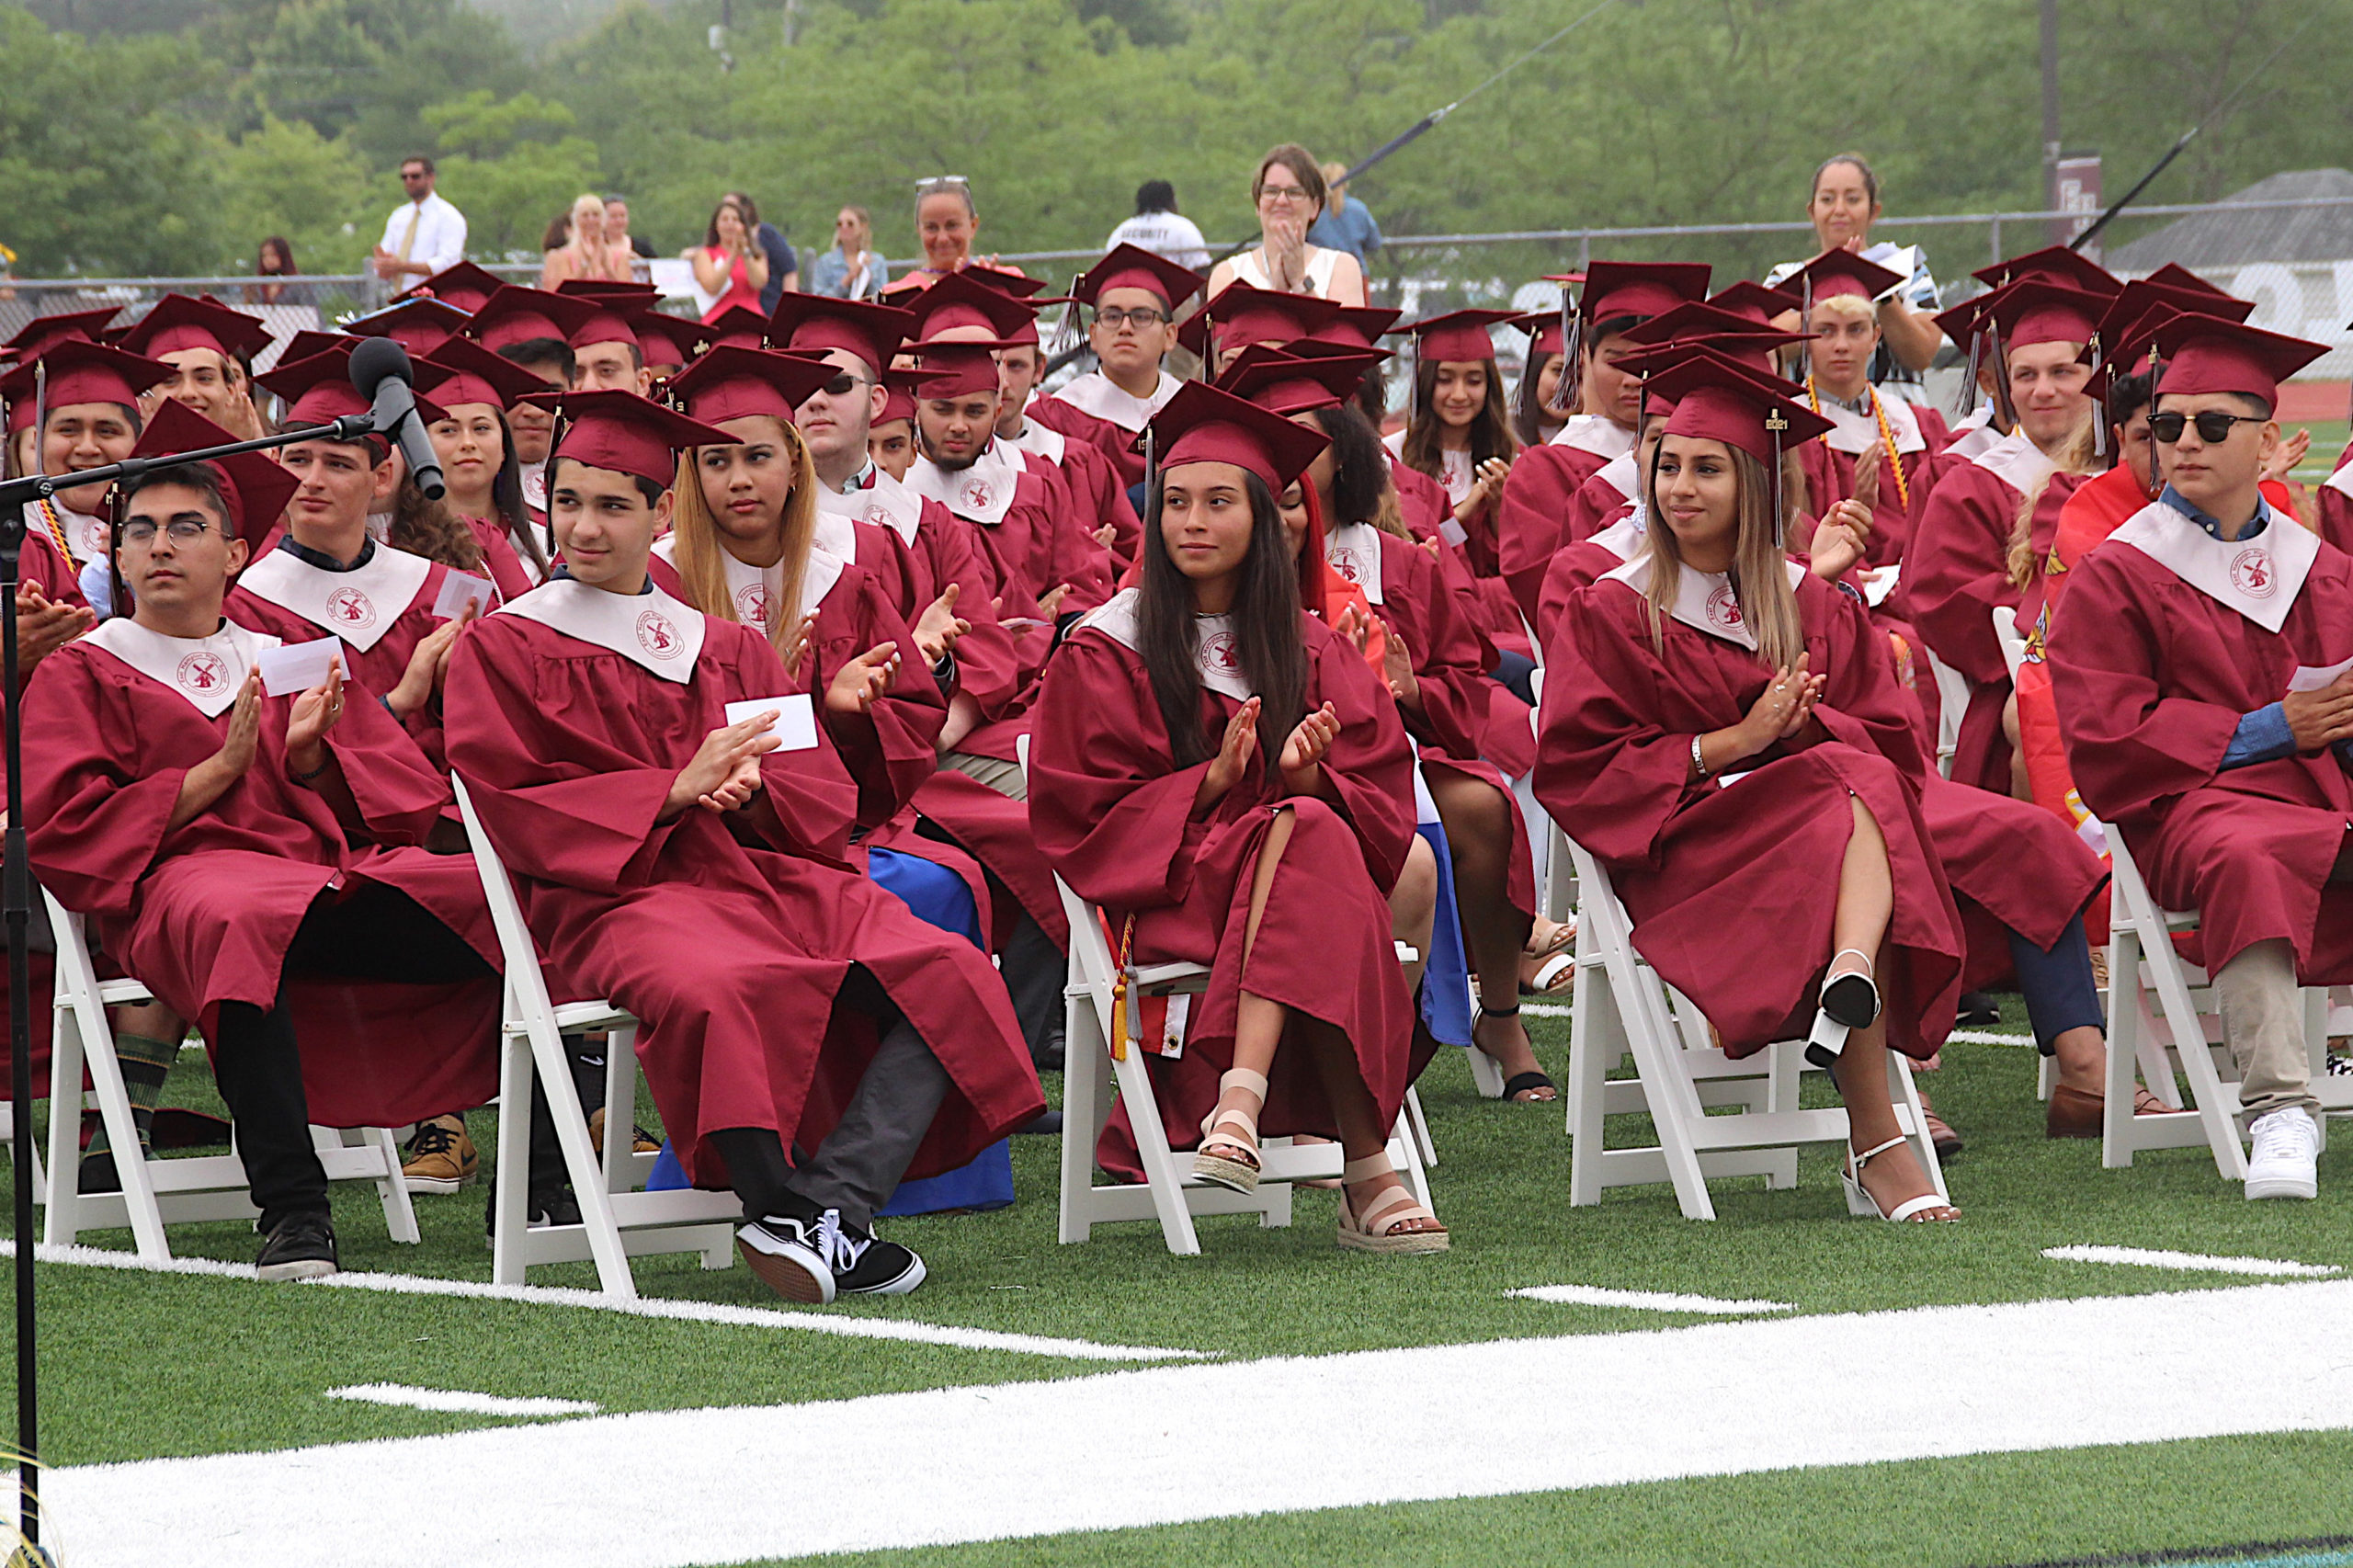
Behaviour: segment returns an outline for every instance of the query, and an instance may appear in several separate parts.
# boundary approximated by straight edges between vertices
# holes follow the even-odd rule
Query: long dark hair
[[[1329,527],[1368,522],[1385,532],[1410,540],[1396,501],[1387,454],[1371,425],[1354,405],[1346,403],[1315,411],[1312,417],[1331,441],[1334,470]]]
[[[1433,401],[1441,362],[1423,358],[1415,366],[1414,398],[1407,434],[1400,456],[1407,465],[1435,478],[1443,478],[1441,422],[1434,411]],[[1484,403],[1470,426],[1470,457],[1474,467],[1492,459],[1515,457],[1520,445],[1511,427],[1499,368],[1492,356],[1483,360],[1486,378]]]
[[[1306,660],[1301,631],[1301,583],[1276,497],[1256,474],[1245,472],[1245,486],[1253,516],[1249,548],[1240,565],[1231,616],[1242,675],[1262,703],[1257,727],[1259,756],[1268,767],[1305,713]],[[1161,532],[1162,494],[1156,483],[1147,494],[1138,618],[1140,650],[1178,768],[1188,767],[1215,756],[1219,743],[1205,723],[1194,639],[1195,602],[1192,585],[1170,557]]]
[[[510,539],[543,579],[549,569],[548,555],[532,529],[524,499],[520,466],[512,432],[504,410],[494,405],[493,411],[501,433],[503,459],[491,493],[494,512]]]

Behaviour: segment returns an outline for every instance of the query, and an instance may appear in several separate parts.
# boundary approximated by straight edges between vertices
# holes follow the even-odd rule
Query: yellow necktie
[[[410,259],[421,216],[421,203],[413,203],[409,221],[396,253],[399,260],[405,261]]]

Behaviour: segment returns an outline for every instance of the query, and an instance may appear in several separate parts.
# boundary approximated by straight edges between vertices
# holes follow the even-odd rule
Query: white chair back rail
[[[654,1156],[634,1154],[631,1130],[636,1096],[635,1019],[602,998],[554,1003],[510,877],[483,827],[464,782],[453,772],[451,781],[505,960],[500,1060],[500,1111],[494,1202],[493,1278],[498,1284],[521,1284],[530,1265],[593,1259],[605,1293],[631,1300],[637,1295],[628,1256],[684,1251],[699,1253],[706,1269],[730,1267],[740,1205],[733,1195],[690,1189],[640,1191]],[[578,1225],[527,1227],[530,1096],[535,1084],[546,1100],[582,1220]],[[601,1163],[593,1146],[563,1036],[606,1031],[606,1147]]]

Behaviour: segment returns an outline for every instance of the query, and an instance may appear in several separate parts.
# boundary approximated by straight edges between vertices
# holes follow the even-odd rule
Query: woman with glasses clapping
[[[1307,149],[1287,142],[1271,149],[1261,161],[1253,182],[1253,199],[1263,231],[1260,244],[1219,263],[1212,274],[1209,292],[1211,298],[1236,278],[1259,288],[1286,292],[1313,294],[1355,307],[1367,303],[1363,273],[1355,257],[1345,252],[1310,245],[1305,233],[1322,212],[1328,194],[1324,176]]]

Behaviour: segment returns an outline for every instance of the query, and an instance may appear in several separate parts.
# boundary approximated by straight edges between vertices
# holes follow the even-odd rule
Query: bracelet
[[[1710,771],[1705,762],[1702,750],[1702,736],[1695,733],[1691,742],[1690,755],[1696,777],[1700,781],[1710,777]]]
[[[292,771],[290,767],[290,775],[295,781],[307,783],[319,778],[327,771],[333,761],[332,752],[325,752],[318,767],[308,772]]]

